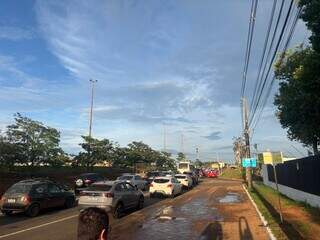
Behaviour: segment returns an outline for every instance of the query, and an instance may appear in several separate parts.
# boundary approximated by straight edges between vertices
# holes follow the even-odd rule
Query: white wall
[[[305,202],[311,205],[311,206],[318,207],[320,208],[320,196],[308,193],[292,188],[279,184],[278,184],[280,192],[288,197],[297,201]],[[266,165],[262,165],[262,169],[263,179],[264,184],[273,188],[276,189],[276,184],[270,181],[269,181],[268,177],[267,166]]]

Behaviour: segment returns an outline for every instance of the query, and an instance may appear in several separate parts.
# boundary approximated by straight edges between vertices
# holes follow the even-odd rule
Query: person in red
[[[78,240],[107,240],[109,228],[109,219],[108,215],[106,211],[100,208],[92,207],[84,209],[85,210],[81,211],[78,219]]]

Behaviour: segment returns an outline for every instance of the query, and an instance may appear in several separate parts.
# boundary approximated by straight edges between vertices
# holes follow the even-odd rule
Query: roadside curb
[[[268,223],[264,217],[261,213],[256,204],[252,198],[248,191],[244,185],[242,185],[242,186],[249,198],[251,202],[254,206],[264,226],[266,227],[270,240],[277,240],[277,239],[272,232],[268,225]]]
[[[240,182],[244,182],[244,180],[242,179],[232,178],[222,177],[218,177],[218,179],[225,180],[235,181]]]

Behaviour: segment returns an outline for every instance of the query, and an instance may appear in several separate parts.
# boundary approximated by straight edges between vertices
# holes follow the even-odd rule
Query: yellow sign
[[[283,162],[283,159],[282,152],[264,152],[258,155],[259,161],[264,163],[265,164],[278,164]]]

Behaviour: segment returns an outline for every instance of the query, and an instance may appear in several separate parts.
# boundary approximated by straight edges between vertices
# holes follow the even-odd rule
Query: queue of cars
[[[0,201],[0,209],[3,214],[8,216],[15,212],[24,212],[27,216],[34,217],[38,215],[41,210],[54,207],[59,207],[70,208],[76,205],[76,194],[79,194],[78,205],[82,208],[90,207],[94,206],[103,208],[111,212],[115,218],[120,217],[125,210],[134,208],[139,209],[143,208],[145,198],[142,191],[148,190],[151,198],[161,195],[172,197],[181,194],[184,188],[189,189],[198,184],[199,178],[199,172],[185,172],[177,174],[170,172],[154,171],[149,173],[143,178],[137,174],[124,174],[120,176],[114,181],[107,180],[102,176],[96,173],[85,173],[76,178],[74,182],[73,190],[63,185],[49,179],[39,178],[24,180],[13,185],[5,192]]]

